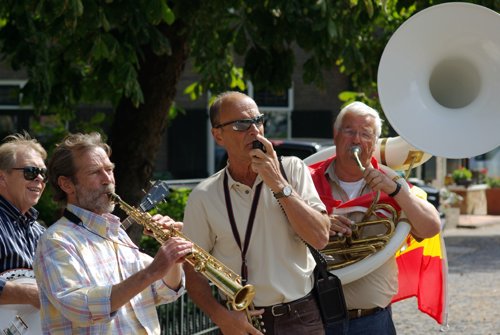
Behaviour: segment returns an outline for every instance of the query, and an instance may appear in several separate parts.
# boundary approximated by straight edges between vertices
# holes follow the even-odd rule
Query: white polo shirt
[[[248,283],[253,285],[257,291],[253,302],[257,306],[268,306],[301,298],[312,290],[315,262],[306,245],[293,230],[271,190],[264,184],[262,188],[256,212],[255,219],[247,254]],[[242,245],[244,244],[246,229],[256,186],[263,180],[258,176],[252,188],[235,181],[230,175],[226,167],[201,183],[193,190],[188,200],[184,215],[184,234],[199,246],[210,253],[239,275],[241,268],[241,253],[232,232],[225,200],[223,182],[225,173],[228,172],[228,184],[234,216]],[[307,167],[301,160],[295,157],[284,157],[283,162],[289,183],[301,198],[317,211],[325,211],[325,207],[320,200]]]

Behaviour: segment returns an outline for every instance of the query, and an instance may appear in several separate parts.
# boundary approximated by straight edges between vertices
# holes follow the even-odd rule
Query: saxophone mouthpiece
[[[109,200],[115,203],[116,203],[120,202],[121,198],[116,194],[111,192],[107,194],[109,195],[108,196]]]

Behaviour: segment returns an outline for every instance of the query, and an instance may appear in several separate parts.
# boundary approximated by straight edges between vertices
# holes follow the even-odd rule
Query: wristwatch
[[[274,193],[273,193],[275,198],[278,199],[285,197],[289,197],[292,193],[292,189],[290,185],[285,185],[280,192]]]

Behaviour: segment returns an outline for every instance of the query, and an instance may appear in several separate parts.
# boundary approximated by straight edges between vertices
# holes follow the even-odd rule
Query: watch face
[[[289,196],[292,194],[292,189],[290,185],[288,185],[284,187],[282,193],[283,191],[284,196],[288,197]]]

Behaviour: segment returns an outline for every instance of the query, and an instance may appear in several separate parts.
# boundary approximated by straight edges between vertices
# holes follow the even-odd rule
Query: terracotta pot
[[[487,209],[488,215],[500,215],[500,188],[490,188],[486,190],[487,205]]]

